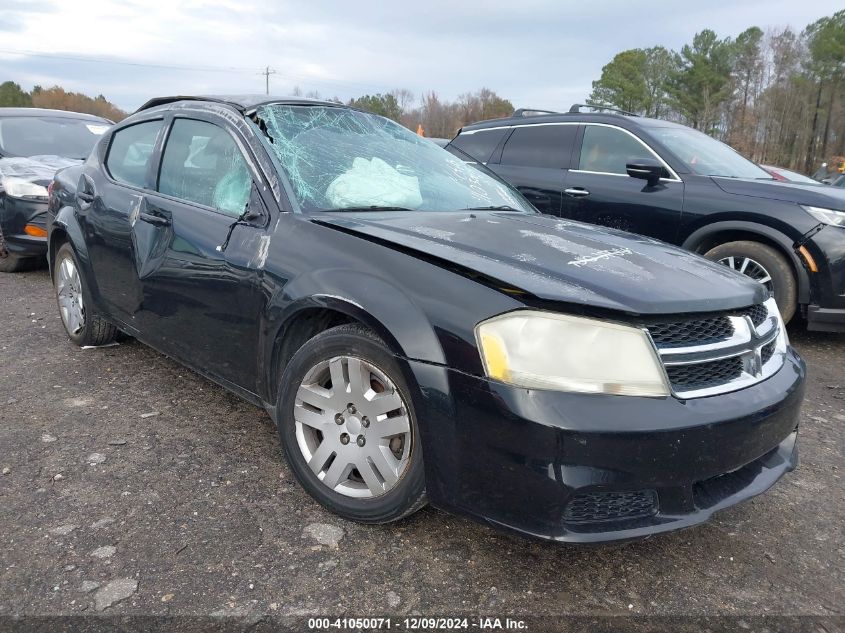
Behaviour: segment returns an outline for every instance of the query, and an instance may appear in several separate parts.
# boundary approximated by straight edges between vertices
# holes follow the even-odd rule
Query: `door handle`
[[[159,215],[153,214],[146,212],[140,212],[138,217],[141,220],[155,226],[168,226],[171,224],[171,220],[169,218]]]
[[[82,174],[78,181],[75,197],[78,203],[80,211],[85,211],[91,206],[95,198],[95,189],[93,181],[88,175]]]
[[[590,195],[590,192],[583,188],[577,187],[575,188],[568,188],[564,190],[565,194],[572,197],[584,197]]]

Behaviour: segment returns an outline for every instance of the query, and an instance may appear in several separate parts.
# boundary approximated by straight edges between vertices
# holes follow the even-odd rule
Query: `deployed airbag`
[[[376,157],[369,160],[357,156],[353,161],[352,167],[334,179],[329,185],[326,192],[326,198],[336,208],[371,206],[392,206],[417,209],[422,203],[418,177],[402,174],[382,160]]]

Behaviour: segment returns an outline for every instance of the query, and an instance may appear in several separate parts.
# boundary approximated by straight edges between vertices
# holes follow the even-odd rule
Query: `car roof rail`
[[[598,104],[585,103],[587,104],[574,104],[569,108],[569,113],[581,113],[580,108],[589,108],[595,111],[602,112],[607,111],[628,116],[638,117],[638,114],[609,106]]]
[[[512,116],[515,117],[524,117],[541,115],[546,114],[560,114],[560,112],[542,109],[530,108],[520,108],[515,110]]]

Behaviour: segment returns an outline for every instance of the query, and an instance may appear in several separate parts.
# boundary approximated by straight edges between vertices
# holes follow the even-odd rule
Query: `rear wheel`
[[[393,355],[373,333],[361,326],[349,324],[333,328],[314,337],[295,353],[284,371],[278,402],[277,424],[286,458],[299,482],[321,504],[342,517],[364,523],[384,523],[397,520],[418,510],[426,504],[422,456],[417,426],[406,383]]]
[[[797,283],[791,265],[782,254],[770,246],[752,241],[736,241],[719,245],[705,253],[704,257],[723,264],[751,278],[765,286],[769,292],[775,298],[785,323],[792,318],[797,308]]]
[[[113,342],[117,331],[115,327],[96,314],[89,307],[88,294],[83,274],[78,265],[76,257],[70,245],[65,243],[57,251],[54,268],[54,286],[62,322],[70,339],[79,346],[98,346]]]

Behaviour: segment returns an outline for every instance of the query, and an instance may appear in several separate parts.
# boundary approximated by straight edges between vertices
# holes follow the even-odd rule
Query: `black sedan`
[[[46,235],[47,186],[57,170],[79,163],[87,157],[94,145],[111,124],[108,120],[92,115],[64,111],[33,108],[0,108],[0,272],[15,272],[33,263],[43,262],[47,250]]]
[[[632,539],[703,522],[715,511],[761,493],[796,466],[798,417],[806,368],[789,343],[777,306],[760,285],[727,268],[656,240],[540,215],[509,185],[386,119],[333,103],[297,99],[173,97],[153,100],[106,134],[85,164],[58,172],[50,196],[49,255],[59,309],[70,339],[78,345],[105,345],[122,329],[267,410],[277,425],[285,455],[298,480],[322,505],[351,520],[377,524],[405,517],[428,503],[530,536],[576,542]]]

